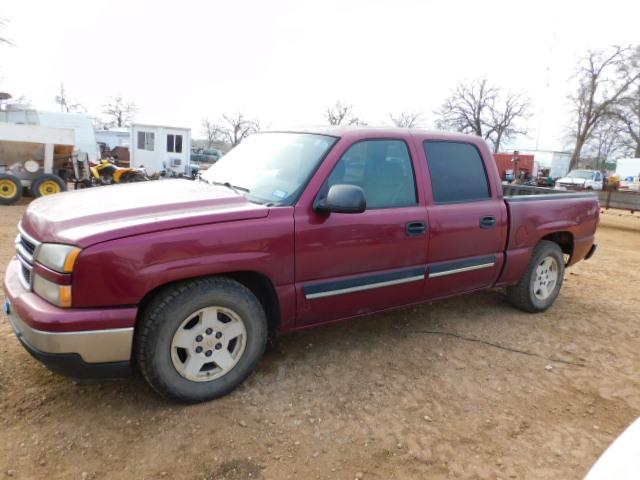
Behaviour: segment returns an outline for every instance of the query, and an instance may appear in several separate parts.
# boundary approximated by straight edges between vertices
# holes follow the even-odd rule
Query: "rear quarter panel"
[[[529,199],[511,200],[507,197],[506,201],[509,217],[509,235],[507,244],[505,268],[497,285],[506,285],[516,283],[522,277],[531,257],[532,251],[542,238],[550,234],[558,232],[569,232],[573,238],[573,253],[569,261],[570,266],[585,257],[594,241],[596,229],[599,221],[599,203],[597,197],[593,195],[584,197],[574,197],[563,199],[546,199],[542,196],[533,196]]]

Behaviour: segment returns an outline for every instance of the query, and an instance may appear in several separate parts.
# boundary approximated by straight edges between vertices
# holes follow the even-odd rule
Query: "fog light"
[[[46,279],[36,273],[34,276],[33,285],[34,292],[44,299],[60,307],[71,307],[71,285],[59,285]]]

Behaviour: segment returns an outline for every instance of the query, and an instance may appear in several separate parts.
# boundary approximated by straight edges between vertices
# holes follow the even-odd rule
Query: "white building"
[[[629,177],[640,177],[640,158],[623,158],[617,160],[616,165],[616,173],[621,179],[625,179]]]
[[[48,112],[36,110],[28,106],[15,104],[6,106],[6,110],[0,110],[0,122],[5,122],[17,124],[38,125],[46,127],[68,129],[74,130],[75,138],[75,149],[87,153],[89,160],[96,161],[99,159],[99,151],[92,122],[88,115],[80,113],[64,112]]]
[[[164,170],[170,176],[179,174],[190,175],[191,130],[187,128],[142,124],[132,124],[130,131],[130,158],[132,167],[144,167],[148,174],[158,173]]]

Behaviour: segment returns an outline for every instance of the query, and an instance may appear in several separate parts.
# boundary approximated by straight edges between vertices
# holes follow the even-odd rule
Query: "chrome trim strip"
[[[493,267],[495,265],[495,261],[490,263],[488,263],[459,268],[443,271],[441,272],[429,273],[428,278],[435,278],[459,273],[481,269]]]
[[[99,363],[125,361],[130,361],[133,337],[133,327],[128,328],[70,332],[47,332],[31,328],[12,310],[8,317],[16,335],[20,337],[30,345],[45,353],[78,353],[86,363]]]
[[[304,295],[306,299],[314,299],[338,295],[362,291],[379,288],[401,284],[417,281],[421,281],[424,280],[424,275],[418,275],[399,279],[380,282],[357,286],[334,290],[314,293]]]

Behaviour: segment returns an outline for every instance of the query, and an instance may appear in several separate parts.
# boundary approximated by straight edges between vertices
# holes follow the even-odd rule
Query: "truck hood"
[[[30,204],[21,222],[21,228],[38,241],[74,244],[83,247],[96,243],[128,236],[175,228],[204,224],[262,218],[268,216],[269,208],[250,202],[244,197],[225,187],[213,186],[203,182],[184,180],[161,180],[93,188],[63,193],[39,198]]]

